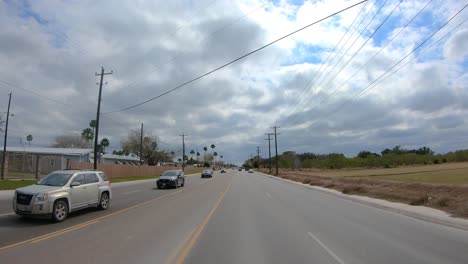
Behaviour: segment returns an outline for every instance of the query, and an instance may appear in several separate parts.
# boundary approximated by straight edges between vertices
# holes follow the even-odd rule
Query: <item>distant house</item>
[[[8,159],[8,171],[29,172],[35,172],[37,164],[39,164],[39,169],[40,173],[45,174],[57,170],[63,170],[67,168],[70,162],[88,162],[93,149],[82,149],[60,148],[43,148],[27,147],[29,148],[21,147],[7,147]]]
[[[140,163],[140,158],[136,155],[132,153],[128,155],[103,154],[101,154],[99,158],[99,163],[110,164],[122,164],[135,165],[139,165]],[[94,162],[94,153],[91,153],[90,158],[90,162]]]

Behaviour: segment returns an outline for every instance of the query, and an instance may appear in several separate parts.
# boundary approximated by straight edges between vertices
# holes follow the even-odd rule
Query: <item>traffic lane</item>
[[[296,263],[315,263],[334,264],[337,262],[326,251],[309,238],[306,228],[301,220],[296,218],[277,204],[267,195],[261,191],[261,187],[251,182],[252,174],[245,172],[237,172],[233,177],[233,183],[213,217],[191,251],[184,263],[202,263],[207,264],[214,263],[267,263],[271,264]]]
[[[0,247],[6,246],[21,241],[29,239],[49,233],[58,231],[105,215],[114,213],[126,208],[139,204],[180,189],[169,189],[159,190],[155,188],[155,183],[146,183],[127,186],[112,187],[113,196],[108,210],[102,211],[95,208],[89,208],[71,213],[65,221],[60,223],[53,223],[47,219],[23,218],[11,213],[6,215],[0,216]],[[187,182],[184,188],[191,188],[207,182],[207,180],[194,176],[190,176],[186,178]],[[10,205],[11,208],[11,201],[9,201]],[[138,192],[133,191],[138,190]]]
[[[229,185],[230,175],[223,175],[206,181],[206,184],[195,185],[191,188],[181,188],[179,193],[161,198],[124,212],[97,221],[78,229],[35,242],[27,243],[0,251],[0,263],[24,263],[28,262],[43,263],[58,262],[79,263],[173,263],[177,259],[183,245],[203,222],[206,216],[216,203],[222,193]]]
[[[275,202],[291,214],[303,219],[307,223],[311,233],[317,237],[326,245],[331,248],[350,263],[465,263],[468,259],[468,232],[437,224],[431,223],[357,203],[295,184],[264,176],[256,175],[252,179],[253,184],[261,187],[261,191],[269,194]]]
[[[153,187],[156,188],[156,179],[150,181],[146,180],[142,181],[135,181],[111,184],[112,189],[113,193],[113,196],[118,198],[126,196],[141,191],[148,190],[149,187]],[[0,217],[4,215],[8,215],[9,214],[14,213],[11,202],[13,197],[13,193],[10,197],[4,197],[0,198]],[[197,179],[196,175],[186,176],[186,181],[188,185],[202,183]]]

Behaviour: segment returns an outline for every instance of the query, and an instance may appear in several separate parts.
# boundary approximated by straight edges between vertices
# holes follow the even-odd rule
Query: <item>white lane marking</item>
[[[272,199],[272,196],[267,192],[265,192],[266,196],[270,199]]]
[[[315,235],[310,232],[307,232],[308,235],[313,239],[323,248],[329,253],[329,255],[333,257],[337,262],[341,264],[345,264],[345,262],[337,256],[334,252],[318,239]]]
[[[14,215],[14,213],[7,213],[3,214],[0,214],[0,217],[5,216]]]
[[[125,195],[138,192],[141,190],[133,190],[135,191],[132,191],[121,193]]]

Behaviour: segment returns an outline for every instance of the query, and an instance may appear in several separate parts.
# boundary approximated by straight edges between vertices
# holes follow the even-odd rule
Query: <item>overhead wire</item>
[[[323,66],[327,64],[332,54],[335,54],[336,49],[338,48],[342,41],[348,33],[361,14],[365,9],[367,5],[370,2],[366,2],[365,4],[360,10],[350,25],[337,43],[332,51],[328,53],[328,55],[319,68],[314,74],[310,81],[306,83],[306,84],[299,93],[300,94],[297,98],[297,99],[296,103],[292,105],[280,113],[278,120],[282,120],[286,115],[290,110],[291,112],[292,107],[299,105],[304,99],[303,95],[304,96],[308,88],[311,87],[315,80],[317,76],[321,76],[322,74],[322,70]],[[351,32],[350,36],[353,34]],[[335,56],[332,60],[334,60]],[[312,91],[309,92],[313,92],[313,89]],[[344,45],[347,43],[343,44]]]
[[[400,0],[398,3],[384,19],[368,38],[366,39],[354,53],[341,67],[338,72],[335,73],[333,77],[332,76],[324,86],[326,87],[332,83],[339,75],[349,64],[364,47],[375,35],[388,20],[393,14],[395,10],[399,7],[403,0]],[[314,109],[325,102],[331,96],[330,94],[327,96],[314,107],[312,108]],[[285,119],[279,126],[283,126],[287,123],[288,119]],[[299,111],[304,110],[307,106],[302,107]],[[379,11],[382,9],[386,2],[385,2],[379,10]],[[339,85],[338,87],[333,90],[336,90],[341,87]],[[374,17],[374,19],[377,14],[377,12]]]
[[[402,31],[408,27],[408,25],[412,23],[426,8],[433,1],[431,0],[430,0],[417,13],[402,27],[401,27],[397,33],[393,35],[393,37],[374,54],[367,62],[360,67],[353,73],[344,81],[335,89],[324,99],[318,104],[308,111],[312,111],[322,104],[332,96],[340,89],[346,85],[352,79],[356,76],[356,74],[370,64],[376,56],[382,52],[385,48],[397,38]]]
[[[203,38],[198,39],[195,43],[192,43],[191,48],[196,47],[208,39],[213,37],[217,33],[225,29],[230,27],[245,18],[249,16],[260,9],[265,7],[273,2],[273,0],[269,0],[264,3],[263,4],[240,16],[225,24],[220,27],[209,33]],[[161,66],[171,62],[177,58],[175,56],[171,56],[171,57],[160,64],[153,66],[154,68],[149,70],[139,76],[149,75],[153,73],[157,70],[161,68]],[[126,85],[122,89],[128,89],[134,87],[139,84],[140,84],[146,80],[142,78],[139,79]],[[171,35],[175,35],[179,29]]]
[[[399,1],[399,2],[391,12],[391,13],[387,15],[383,22],[380,23],[380,24],[366,40],[351,56],[344,64],[342,64],[338,70],[332,77],[328,78],[330,74],[335,70],[340,63],[345,57],[357,41],[361,36],[364,31],[369,27],[386,4],[389,0],[386,0],[380,7],[374,15],[361,32],[357,36],[352,43],[347,49],[339,60],[318,84],[316,84],[316,89],[322,86],[328,86],[332,81],[336,79],[339,75],[354,58],[377,32],[388,19],[399,5],[401,4],[402,0]],[[295,112],[303,111],[307,107],[309,100],[314,99],[314,94],[310,94],[308,98],[302,104],[299,108],[296,108],[296,111],[292,113],[281,122],[279,126],[284,126]],[[326,84],[322,85],[327,78],[329,79]],[[319,99],[316,99],[309,103],[312,104]]]
[[[343,9],[307,25],[298,29],[279,38],[260,47],[241,56],[207,72],[181,84],[175,87],[149,99],[143,101],[139,103],[123,108],[119,110],[107,112],[105,113],[113,113],[125,111],[142,105],[152,101],[170,93],[181,88],[202,78],[211,74],[228,66],[249,56],[274,44],[290,36],[307,28],[339,14],[352,8],[363,3],[367,2],[369,0],[364,0],[349,6]]]
[[[339,58],[339,55],[342,51],[347,45],[349,41],[355,32],[359,32],[358,33],[355,40],[350,46],[351,48],[359,37],[360,37],[362,33],[367,27],[366,27],[360,32],[357,31],[367,17],[371,13],[373,5],[372,5],[362,18],[351,34],[349,35],[344,43],[336,53],[330,53],[334,55],[329,64],[325,61],[322,65],[326,65],[323,71],[319,71],[319,74],[317,80],[309,85],[308,89],[309,89],[308,95],[303,94],[297,102],[289,108],[288,114],[283,115],[276,120],[281,120],[285,119],[293,113],[297,112],[300,108],[315,96],[319,92],[315,93],[315,92],[319,86],[330,74],[343,59],[347,52],[343,53]],[[372,3],[374,6],[377,0],[376,0]],[[278,121],[274,123],[279,123]],[[338,58],[338,60],[334,60]]]
[[[462,25],[468,21],[468,18],[461,22],[450,31],[419,53],[413,58],[409,60],[400,67],[391,73],[383,79],[382,79],[386,74],[390,72],[412,54],[414,53],[421,47],[430,39],[437,33],[441,30],[457,16],[468,6],[468,2],[467,4],[455,14],[446,22],[435,31],[415,48],[401,59],[385,72],[378,77],[366,87],[362,89],[356,94],[347,100],[330,113],[326,115],[327,117],[332,115],[344,108],[345,105],[349,103],[356,98],[360,97],[362,95],[370,89],[375,87],[378,84],[386,80],[405,66],[422,54],[427,51],[440,42],[440,41],[454,32]]]

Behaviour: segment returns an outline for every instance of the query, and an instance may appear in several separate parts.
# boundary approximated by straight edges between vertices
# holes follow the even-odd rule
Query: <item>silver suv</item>
[[[57,222],[61,222],[67,217],[70,212],[93,206],[97,206],[104,210],[108,208],[112,194],[109,181],[102,171],[81,170],[66,170],[64,171],[56,171],[51,173],[37,182],[36,184],[16,189],[12,203],[14,211],[19,215],[24,216],[36,215],[50,217]]]

